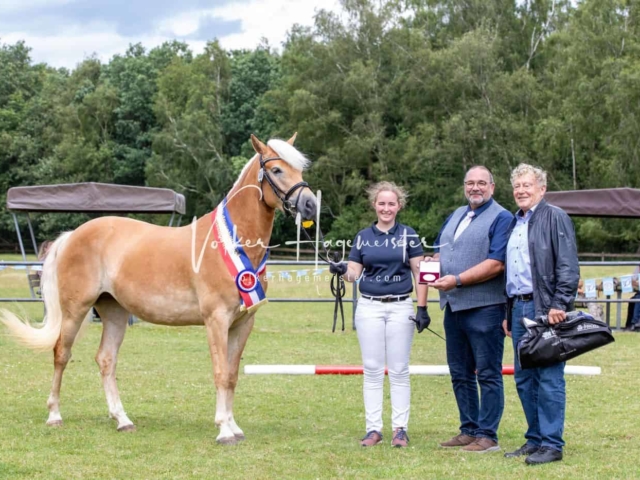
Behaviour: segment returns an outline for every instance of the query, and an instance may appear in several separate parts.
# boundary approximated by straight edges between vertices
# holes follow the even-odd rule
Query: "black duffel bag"
[[[557,363],[565,361],[615,341],[610,329],[604,322],[597,320],[589,314],[581,311],[568,312],[566,321],[553,325],[549,325],[546,316],[537,317],[534,321],[523,317],[522,321],[527,331],[520,339],[517,346],[518,359],[522,369],[550,366]]]

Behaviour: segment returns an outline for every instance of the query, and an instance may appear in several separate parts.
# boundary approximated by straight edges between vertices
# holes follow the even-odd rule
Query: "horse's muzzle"
[[[301,190],[295,204],[297,206],[297,210],[300,214],[303,220],[310,220],[315,219],[317,212],[317,201],[315,195],[308,189]]]

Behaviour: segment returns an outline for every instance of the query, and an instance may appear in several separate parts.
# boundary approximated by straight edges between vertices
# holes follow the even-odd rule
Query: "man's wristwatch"
[[[456,287],[459,288],[463,287],[463,285],[462,283],[459,275],[455,275]]]

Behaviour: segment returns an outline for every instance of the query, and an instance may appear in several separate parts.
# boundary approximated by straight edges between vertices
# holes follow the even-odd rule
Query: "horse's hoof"
[[[216,439],[216,442],[221,445],[236,445],[239,441],[237,437],[233,436],[234,437],[225,437]]]
[[[134,424],[128,424],[130,425],[125,425],[117,428],[117,431],[120,432],[132,432],[136,431],[136,428]]]
[[[46,424],[47,426],[54,427],[60,427],[63,425],[63,421],[61,420],[53,420],[51,421],[47,421]]]
[[[238,442],[244,441],[246,438],[244,434],[242,433],[240,434],[234,434],[235,438]]]

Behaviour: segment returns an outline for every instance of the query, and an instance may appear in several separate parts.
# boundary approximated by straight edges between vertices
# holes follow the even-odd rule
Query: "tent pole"
[[[22,239],[18,221],[16,215],[12,212],[13,217],[16,230],[18,236],[19,244],[23,260],[23,261],[27,262],[24,246]],[[31,298],[35,298],[35,294],[32,287],[31,282],[28,282],[31,295]],[[29,268],[27,265],[26,270],[27,276],[27,280],[29,280]]]
[[[181,223],[182,215],[179,215],[177,225],[177,227],[180,227]]]
[[[23,243],[19,226],[17,218],[15,214],[16,213],[12,213],[16,230],[18,236],[19,244],[23,260],[26,262],[26,255]]]
[[[34,249],[34,252],[37,258],[38,255],[38,249],[33,229],[29,214],[27,211],[26,215],[29,229]]]
[[[173,224],[174,219],[175,215],[175,212],[172,212],[171,217],[169,222],[169,226],[170,228]]]

